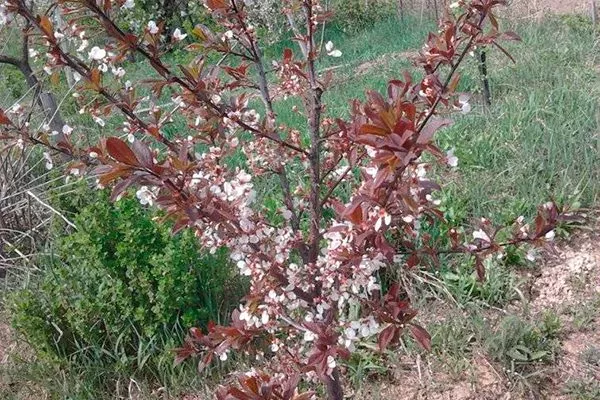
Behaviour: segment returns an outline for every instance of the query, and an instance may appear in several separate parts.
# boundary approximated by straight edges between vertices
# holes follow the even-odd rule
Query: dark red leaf
[[[1,109],[0,110],[0,125],[6,125],[11,124],[11,123],[10,119],[6,116],[5,112]]]
[[[217,10],[226,9],[228,6],[226,1],[224,0],[206,0],[206,5],[212,10]]]
[[[378,339],[378,346],[380,351],[383,352],[393,340],[396,335],[398,327],[391,325],[380,332]]]
[[[132,145],[133,151],[136,157],[139,161],[141,165],[147,168],[152,168],[153,164],[154,165],[152,153],[147,145],[143,141],[139,140],[135,140]]]
[[[443,127],[450,125],[453,121],[446,119],[432,119],[423,127],[417,140],[418,144],[424,144],[430,142],[436,132]]]
[[[423,347],[426,351],[431,351],[431,337],[429,333],[422,327],[416,324],[410,324],[410,330],[412,335],[422,348]]]
[[[480,257],[476,257],[475,260],[476,271],[478,278],[479,281],[482,282],[485,280],[485,268],[483,262]]]
[[[54,35],[53,28],[52,24],[48,16],[44,15],[40,17],[39,18],[39,24],[41,29],[48,38],[54,39]]]
[[[385,129],[385,128],[370,124],[363,124],[359,129],[359,133],[362,134],[370,134],[378,136],[386,136],[390,133],[389,130]]]
[[[139,162],[134,153],[125,142],[118,138],[114,137],[111,137],[106,140],[106,147],[108,152],[111,157],[120,162],[132,166],[138,166]]]

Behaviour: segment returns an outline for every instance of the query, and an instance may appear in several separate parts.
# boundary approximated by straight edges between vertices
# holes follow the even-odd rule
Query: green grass
[[[488,108],[479,103],[480,79],[474,59],[468,60],[462,74],[461,89],[473,93],[474,111],[467,115],[456,115],[454,125],[441,133],[437,140],[443,149],[455,148],[460,161],[458,172],[443,181],[445,208],[455,222],[464,222],[479,216],[485,216],[503,224],[521,215],[532,215],[538,205],[550,200],[577,206],[591,207],[598,203],[600,190],[600,134],[597,107],[600,96],[598,73],[600,66],[593,31],[585,23],[574,26],[568,19],[555,17],[538,24],[512,26],[522,37],[522,42],[507,43],[506,47],[516,60],[516,65],[498,50],[490,49],[488,55],[493,104]],[[337,31],[326,34],[344,54],[340,59],[324,59],[323,67],[341,66],[334,70],[337,83],[324,96],[328,117],[347,117],[349,110],[349,101],[354,98],[363,99],[367,88],[384,92],[389,80],[400,77],[403,70],[414,70],[403,54],[420,48],[429,26],[408,29],[394,20],[377,23],[371,30],[350,37]],[[282,121],[294,126],[304,127],[304,118],[291,111],[292,105],[299,105],[291,100],[278,103],[275,110]]]
[[[507,218],[516,214],[530,214],[536,205],[551,199],[566,203],[580,203],[587,206],[596,205],[600,191],[600,149],[597,106],[599,93],[596,50],[590,45],[594,40],[590,32],[578,32],[554,18],[541,25],[523,26],[516,27],[524,42],[508,46],[518,63],[510,66],[497,52],[491,59],[490,67],[494,104],[489,110],[478,110],[470,116],[458,119],[455,125],[444,134],[441,143],[445,146],[455,146],[460,160],[460,178],[446,188],[451,198],[460,197],[470,214]]]
[[[592,206],[597,203],[600,190],[600,149],[597,106],[600,93],[597,69],[599,64],[593,33],[590,29],[575,29],[561,19],[553,18],[541,24],[512,26],[523,38],[523,42],[511,43],[506,47],[518,62],[514,65],[499,51],[489,50],[488,55],[493,104],[489,109],[477,104],[471,114],[455,117],[455,124],[440,135],[439,142],[444,149],[455,147],[460,160],[458,173],[444,185],[445,206],[453,212],[458,220],[479,216],[488,216],[502,223],[521,214],[531,215],[538,204],[553,199],[565,203]],[[417,50],[426,33],[420,28],[407,34],[399,24],[389,21],[376,25],[372,30],[350,38],[340,37],[335,45],[344,52],[342,82],[327,93],[325,98],[330,116],[347,116],[349,98],[362,98],[366,89],[384,90],[389,79],[400,77],[403,69],[410,68],[410,62],[401,58],[381,57],[386,54]],[[463,90],[479,91],[479,76],[473,59],[469,60],[463,74]],[[360,64],[377,59],[362,75],[351,77]],[[295,123],[297,117],[285,114],[285,103],[279,110],[281,119]],[[382,36],[399,40],[381,40]],[[345,61],[349,55],[353,61]]]

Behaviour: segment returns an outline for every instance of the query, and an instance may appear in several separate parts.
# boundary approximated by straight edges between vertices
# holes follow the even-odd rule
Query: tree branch
[[[17,59],[17,58],[4,55],[0,55],[0,63],[3,64],[9,64],[14,66],[20,69],[21,68],[22,60]]]
[[[226,117],[228,113],[226,109],[213,103],[207,96],[191,86],[185,81],[176,75],[166,66],[162,62],[151,55],[148,51],[138,44],[133,44],[130,48],[139,53],[150,62],[151,66],[165,79],[171,82],[178,84],[192,94],[201,102],[218,113],[222,117]],[[260,137],[274,141],[280,145],[291,149],[302,154],[307,154],[304,150],[277,137],[264,132],[256,128],[252,127],[240,120],[233,121],[240,127],[245,130],[253,133]],[[107,24],[119,35],[121,40],[125,37],[125,33],[92,1],[86,1],[86,4],[89,9],[100,17],[103,23]]]

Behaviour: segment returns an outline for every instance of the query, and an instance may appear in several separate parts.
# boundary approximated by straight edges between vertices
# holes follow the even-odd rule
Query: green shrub
[[[179,346],[186,327],[206,325],[210,319],[217,322],[225,317],[243,294],[243,283],[229,263],[225,251],[212,255],[202,255],[192,232],[186,231],[173,237],[168,226],[157,222],[138,203],[136,199],[126,198],[111,204],[104,193],[80,210],[74,219],[78,229],[69,235],[56,239],[52,247],[52,255],[41,259],[42,271],[35,284],[17,293],[12,300],[15,327],[25,335],[37,350],[58,360],[67,359],[76,364],[88,363],[91,357],[106,365],[119,363],[119,369],[143,368],[153,356],[162,357],[174,346]]]
[[[334,23],[337,28],[347,32],[354,33],[370,27],[376,22],[396,16],[396,12],[394,2],[387,0],[336,0],[333,7],[335,14]]]

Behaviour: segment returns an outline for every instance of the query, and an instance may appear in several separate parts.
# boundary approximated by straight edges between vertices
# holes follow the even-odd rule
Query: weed
[[[581,358],[584,363],[590,366],[595,367],[600,367],[600,347],[596,346],[588,346],[581,354]]]
[[[488,352],[495,360],[501,362],[510,373],[524,373],[530,371],[534,365],[542,363],[550,363],[554,361],[559,347],[558,338],[560,323],[555,315],[547,314],[541,323],[536,325],[515,316],[507,316],[502,319],[496,328],[485,341],[485,345]]]
[[[448,318],[441,322],[429,325],[428,328],[432,336],[432,351],[438,360],[452,376],[457,377],[461,375],[464,371],[468,369],[471,363],[470,359],[473,353],[473,349],[482,330],[484,329],[485,323],[481,314],[481,308],[465,315],[458,314],[449,316]]]
[[[226,319],[231,309],[243,295],[242,281],[229,264],[226,252],[203,257],[193,233],[185,231],[173,237],[168,227],[156,223],[140,206],[137,200],[126,197],[113,204],[108,202],[106,194],[102,193],[76,214],[74,220],[78,230],[55,241],[52,255],[40,258],[41,274],[29,287],[11,296],[14,326],[28,339],[42,359],[70,371],[69,378],[80,377],[72,382],[85,381],[92,393],[113,391],[125,377],[136,377],[139,381],[167,383],[178,376],[178,371],[172,367],[174,356],[171,349],[181,346],[188,327]]]
[[[486,271],[487,277],[485,281],[479,281],[473,272],[473,268],[470,264],[466,264],[460,267],[455,271],[445,271],[440,274],[447,288],[452,294],[459,304],[467,304],[470,302],[478,302],[486,305],[495,306],[503,306],[509,301],[515,298],[517,283],[515,278],[509,269],[492,260],[488,260]]]
[[[585,331],[589,329],[593,326],[592,322],[594,322],[598,317],[599,313],[600,301],[600,297],[594,300],[596,301],[583,303],[576,306],[568,309],[568,313],[572,315],[574,328],[580,331]]]
[[[573,400],[597,400],[600,396],[600,384],[596,379],[590,378],[591,379],[572,381],[567,383],[564,392]]]
[[[372,379],[386,374],[389,372],[389,368],[385,360],[385,356],[376,354],[371,351],[359,351],[352,353],[351,357],[345,364],[347,370],[347,374],[353,387],[360,388],[368,379]]]

